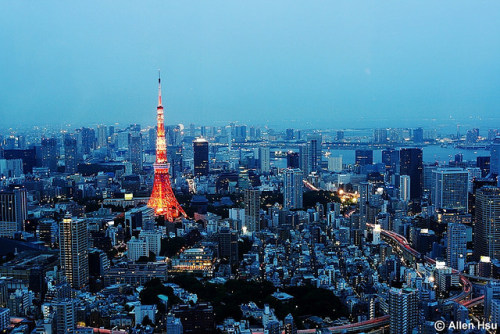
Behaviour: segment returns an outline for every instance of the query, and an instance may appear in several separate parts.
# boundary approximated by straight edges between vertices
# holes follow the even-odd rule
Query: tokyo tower
[[[181,216],[187,217],[184,211],[176,199],[171,187],[169,172],[170,165],[167,161],[167,151],[165,135],[164,116],[164,110],[162,105],[161,92],[161,80],[159,76],[158,80],[159,86],[157,113],[157,128],[156,151],[156,161],[154,165],[154,183],[152,193],[147,205],[152,208],[154,208],[157,215],[163,215],[167,221],[172,221]]]

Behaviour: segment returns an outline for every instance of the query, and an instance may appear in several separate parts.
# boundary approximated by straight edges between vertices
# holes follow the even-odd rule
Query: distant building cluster
[[[364,332],[386,328],[391,333],[432,333],[438,321],[470,323],[479,320],[497,324],[500,320],[500,131],[471,129],[464,133],[440,133],[435,129],[380,128],[367,130],[276,129],[233,123],[223,126],[165,125],[160,94],[156,127],[144,127],[138,124],[82,127],[15,129],[0,132],[0,330],[11,333],[270,333],[298,333],[305,328],[317,333]],[[436,151],[446,152],[448,162],[436,157]]]

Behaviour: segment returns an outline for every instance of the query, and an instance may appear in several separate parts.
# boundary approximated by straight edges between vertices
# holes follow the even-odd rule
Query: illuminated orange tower
[[[186,214],[176,199],[171,187],[169,172],[170,165],[167,161],[167,151],[165,135],[164,118],[164,110],[162,105],[161,92],[161,80],[159,76],[158,82],[159,86],[157,116],[157,128],[156,151],[156,161],[154,165],[154,183],[152,193],[148,203],[148,207],[154,208],[157,215],[164,215],[166,220],[171,221],[181,216],[186,217]]]

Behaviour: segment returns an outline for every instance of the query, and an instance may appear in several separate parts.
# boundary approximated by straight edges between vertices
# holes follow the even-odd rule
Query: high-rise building
[[[157,129],[154,127],[153,127],[148,130],[148,142],[147,149],[150,151],[154,151],[156,147],[156,139],[157,133],[156,135]]]
[[[81,138],[81,143],[82,153],[85,154],[90,154],[90,153],[95,147],[95,130],[91,128],[87,128],[83,127],[79,132],[79,138]]]
[[[497,136],[492,143],[490,147],[490,174],[495,175],[500,175],[500,137]]]
[[[481,157],[477,157],[476,160],[476,165],[481,171],[481,177],[486,177],[490,172],[490,157],[488,156],[485,156]]]
[[[438,168],[432,172],[432,176],[431,199],[436,209],[453,209],[466,212],[468,208],[468,172],[460,168]]]
[[[342,157],[343,156],[335,157],[330,156],[329,158],[328,156],[328,170],[332,172],[336,172],[337,173],[342,171],[343,170],[343,166]]]
[[[56,321],[56,333],[67,333],[71,334],[76,332],[76,304],[75,300],[71,299],[66,299],[62,300],[58,300],[50,303],[50,304],[55,313]]]
[[[488,186],[484,186],[476,191],[475,223],[474,230],[474,255],[477,260],[482,256],[486,256],[492,259],[500,259],[500,188]]]
[[[65,172],[69,174],[73,174],[77,172],[78,157],[77,140],[69,136],[66,136],[64,140],[65,163]]]
[[[108,143],[108,130],[107,126],[103,125],[99,125],[97,128],[97,147],[100,148],[107,147]]]
[[[416,143],[423,143],[424,139],[424,133],[422,128],[418,128],[413,130],[413,142]]]
[[[480,168],[476,167],[470,167],[466,169],[468,174],[468,192],[471,193],[473,192],[474,182],[474,181],[482,178],[482,172]]]
[[[48,167],[51,172],[55,172],[57,169],[57,164],[59,156],[57,138],[42,138],[41,145],[42,163],[42,167]]]
[[[245,217],[244,232],[258,232],[260,229],[260,193],[258,189],[244,189],[244,201]]]
[[[203,138],[198,138],[193,141],[194,170],[194,174],[197,176],[207,176],[209,173],[209,146],[208,141]]]
[[[268,147],[259,147],[259,155],[260,169],[261,173],[269,173],[270,171],[270,148]]]
[[[0,191],[0,230],[1,228],[0,235],[6,237],[12,237],[14,231],[24,231],[25,222],[27,218],[27,194],[26,189],[16,187],[15,189]]]
[[[287,153],[287,168],[300,168],[300,160],[299,153],[290,151],[288,152]]]
[[[466,225],[459,223],[449,223],[447,229],[447,265],[455,269],[462,271],[464,268],[466,260],[467,242],[467,238]]]
[[[222,228],[220,232],[217,234],[219,258],[229,263],[232,269],[237,265],[238,261],[238,234],[234,231],[232,231],[228,228]]]
[[[419,148],[403,148],[400,152],[400,175],[410,175],[410,196],[412,201],[419,201],[422,195],[423,185],[423,159],[422,150]]]
[[[399,151],[395,149],[391,148],[382,151],[382,162],[385,166],[386,170],[392,174],[397,172],[397,168],[399,167]]]
[[[79,219],[73,218],[68,213],[60,224],[59,230],[60,258],[61,270],[73,288],[80,289],[87,285],[89,280],[89,271],[88,252],[89,246],[87,222],[85,219]]]
[[[128,138],[129,144],[128,142],[129,152],[129,160],[132,165],[132,172],[135,174],[141,174],[143,167],[143,155],[142,140],[142,136],[140,132],[130,132]]]
[[[148,247],[147,242],[145,239],[137,239],[134,235],[127,243],[127,258],[131,261],[136,261],[142,257],[148,257],[149,255]]]
[[[309,156],[310,161],[309,162],[309,171],[316,171],[321,168],[322,154],[322,135],[320,134],[316,134],[316,133],[308,136]]]
[[[359,166],[372,165],[373,163],[373,150],[363,149],[356,149],[355,152],[355,164]]]
[[[484,301],[484,313],[485,321],[488,322],[492,321],[493,315],[492,313],[494,313],[492,309],[496,307],[493,305],[495,300],[500,300],[500,282],[496,282],[492,281],[494,282],[490,282],[485,286]]]
[[[392,288],[389,292],[389,303],[388,301],[390,320],[390,333],[406,334],[410,334],[418,324],[418,299],[417,290],[406,288],[402,289]]]
[[[410,199],[411,189],[411,185],[410,176],[406,175],[400,175],[399,187],[400,191],[399,190],[400,195],[400,199],[405,202],[408,202]]]
[[[302,145],[300,146],[299,147],[299,167],[303,172],[304,177],[307,177],[312,170],[311,171],[311,167],[310,160],[311,162],[310,146],[308,145]]]
[[[156,161],[154,165],[154,181],[152,193],[148,202],[148,207],[155,209],[155,213],[159,215],[163,215],[167,221],[172,221],[182,215],[186,218],[186,214],[176,199],[171,186],[169,171],[169,165],[167,161],[167,148],[165,136],[164,113],[161,96],[161,81],[159,77],[158,81],[159,85],[158,95],[157,118],[157,130],[156,153]]]
[[[20,159],[22,160],[23,172],[25,174],[32,173],[33,169],[36,165],[37,161],[36,150],[34,147],[29,149],[7,149],[3,150],[3,158],[7,160],[15,160]]]
[[[286,169],[284,172],[284,189],[283,193],[284,203],[284,208],[289,209],[303,208],[303,172],[299,169]]]

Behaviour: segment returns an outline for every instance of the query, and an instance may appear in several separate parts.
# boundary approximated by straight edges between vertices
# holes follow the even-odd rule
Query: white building
[[[138,239],[134,237],[133,236],[127,244],[127,258],[132,261],[137,261],[140,257],[145,256],[147,257],[149,254],[148,245],[146,240],[142,239]]]

